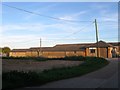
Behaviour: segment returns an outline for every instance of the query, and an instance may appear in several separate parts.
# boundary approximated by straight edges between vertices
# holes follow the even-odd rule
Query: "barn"
[[[114,42],[110,43],[107,43],[103,41],[99,41],[98,43],[89,43],[73,44],[63,44],[57,45],[53,47],[32,47],[28,49],[15,49],[11,50],[10,55],[10,56],[15,57],[40,57],[38,56],[49,58],[62,58],[66,56],[97,56],[97,50],[98,48],[98,53],[99,57],[107,58],[111,58],[112,56],[111,50],[112,50],[114,46],[116,48],[116,52],[119,53],[119,48],[120,50],[119,44],[117,42],[113,43]]]

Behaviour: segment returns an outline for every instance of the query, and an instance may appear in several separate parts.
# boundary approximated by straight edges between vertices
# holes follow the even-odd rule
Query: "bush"
[[[82,61],[86,59],[85,57],[81,56],[71,56],[69,57],[67,56],[63,59],[66,60],[71,60]]]
[[[81,61],[85,60],[85,57],[81,56],[67,56],[63,58],[47,58],[47,60],[64,60],[77,61]]]

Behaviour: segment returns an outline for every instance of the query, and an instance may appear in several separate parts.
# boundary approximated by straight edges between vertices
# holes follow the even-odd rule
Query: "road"
[[[22,90],[29,89],[31,90],[37,88],[35,89],[42,88],[118,88],[118,61],[120,61],[120,60],[116,59],[108,59],[108,61],[110,61],[109,65],[108,65],[101,69],[90,73],[80,77],[77,77],[68,79],[62,80],[51,82],[41,86],[35,87],[25,87],[24,89],[22,88]],[[20,90],[21,90],[21,89],[17,89]]]

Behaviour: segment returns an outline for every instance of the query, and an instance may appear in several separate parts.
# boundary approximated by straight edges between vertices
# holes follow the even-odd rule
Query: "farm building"
[[[97,46],[98,48],[99,57],[107,58],[111,58],[112,56],[111,50],[112,50],[114,46],[116,48],[116,52],[118,53],[120,48],[118,44],[119,43],[107,43],[103,41],[99,41],[98,43],[92,43],[76,44],[65,44],[57,45],[53,47],[32,47],[28,49],[15,49],[11,50],[10,55],[10,56],[15,57],[38,57],[38,56],[50,58],[61,58],[67,56],[97,56]]]

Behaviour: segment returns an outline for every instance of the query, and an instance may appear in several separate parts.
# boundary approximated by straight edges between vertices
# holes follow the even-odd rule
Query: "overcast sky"
[[[63,3],[57,2],[59,3],[47,2],[22,2],[24,3],[18,2],[15,3],[13,2],[4,3],[6,2],[2,3],[4,4],[12,6],[32,12],[33,13],[30,13],[20,10],[13,8],[8,7],[3,5],[2,8],[2,19],[2,25],[0,28],[2,27],[2,32],[0,40],[2,40],[2,47],[4,46],[8,46],[11,48],[21,48],[38,47],[39,45],[39,40],[41,37],[42,41],[42,46],[45,47],[53,46],[57,44],[64,44],[79,43],[96,42],[95,33],[95,29],[94,20],[97,19],[98,26],[99,40],[102,40],[108,42],[114,42],[118,41],[118,13],[118,3],[116,2],[102,2],[104,3],[96,2],[75,2],[77,3],[69,2]],[[78,22],[72,22],[74,21],[80,21]],[[40,14],[38,15],[35,14]],[[67,21],[64,20],[69,20]]]

